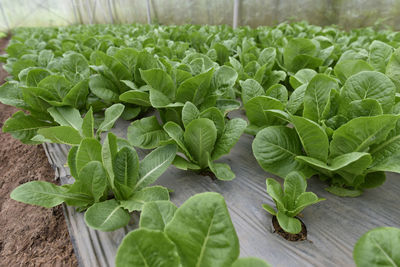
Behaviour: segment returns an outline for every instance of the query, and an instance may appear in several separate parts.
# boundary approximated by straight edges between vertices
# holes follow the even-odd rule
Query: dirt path
[[[32,180],[41,180],[54,182],[54,171],[49,164],[42,146],[31,146],[25,145],[14,139],[8,134],[0,133],[0,239],[0,266],[78,266],[73,250],[61,206],[49,209],[23,204],[10,199],[10,192],[19,185]],[[17,109],[0,103],[0,127]],[[0,66],[0,84],[7,75]],[[6,47],[7,41],[0,40],[0,52]]]

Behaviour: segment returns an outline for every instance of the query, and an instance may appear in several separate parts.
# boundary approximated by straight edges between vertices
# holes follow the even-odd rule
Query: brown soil
[[[284,238],[289,241],[300,241],[307,240],[307,230],[305,224],[298,218],[296,219],[299,219],[302,225],[302,229],[300,233],[296,234],[292,234],[284,231],[279,224],[277,219],[276,216],[273,216],[272,221],[272,223],[276,233],[277,233]]]
[[[32,180],[41,180],[54,182],[54,171],[49,164],[42,147],[25,145],[14,139],[8,134],[0,133],[0,196],[0,246],[0,266],[77,266],[77,261],[75,257],[61,206],[49,209],[28,205],[11,200],[9,196],[12,190],[19,185]],[[0,128],[4,121],[18,109],[0,104]],[[2,83],[7,74],[0,66],[0,83]],[[0,40],[0,48],[2,51],[7,44],[7,40]]]

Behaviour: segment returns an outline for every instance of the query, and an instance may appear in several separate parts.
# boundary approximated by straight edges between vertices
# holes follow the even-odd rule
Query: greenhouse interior
[[[400,267],[400,0],[19,0],[0,0],[0,193],[0,266],[133,267],[222,267],[315,266]]]

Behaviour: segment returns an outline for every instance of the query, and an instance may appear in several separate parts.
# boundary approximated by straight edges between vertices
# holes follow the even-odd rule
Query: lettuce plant
[[[300,220],[295,217],[306,207],[326,199],[323,198],[318,198],[317,195],[312,192],[306,192],[307,182],[303,175],[297,172],[290,172],[285,178],[283,187],[275,180],[269,177],[266,181],[267,189],[267,193],[271,196],[275,203],[277,211],[272,207],[267,204],[262,205],[265,210],[276,217],[280,226],[285,231],[292,234],[297,234],[301,231],[302,227]]]
[[[217,163],[213,162],[229,152],[239,139],[247,124],[243,119],[237,118],[226,121],[221,111],[217,107],[212,107],[200,112],[194,104],[187,101],[182,110],[182,121],[184,128],[174,122],[167,122],[163,127],[170,138],[172,142],[176,143],[184,157],[177,155],[173,163],[176,167],[186,170],[188,169],[197,171],[210,170],[219,180],[232,180],[235,176],[228,164],[222,163]]]
[[[247,266],[270,266],[262,260],[254,258],[239,258],[239,241],[223,197],[216,193],[207,192],[193,196],[178,208],[172,203],[168,201],[161,201],[149,202],[144,205],[140,220],[140,228],[127,234],[118,249],[115,262],[117,267],[140,266],[146,265],[169,266],[173,267],[184,266],[232,266],[236,267]]]
[[[63,203],[77,207],[79,211],[87,209],[85,215],[85,221],[90,227],[104,231],[112,231],[128,224],[130,220],[129,212],[140,210],[145,202],[156,200],[169,200],[169,193],[166,188],[159,186],[148,187],[169,167],[176,155],[176,146],[172,144],[157,148],[140,161],[136,152],[126,140],[118,138],[109,132],[102,146],[99,140],[101,132],[109,130],[122,112],[123,107],[120,103],[106,110],[105,119],[98,128],[94,136],[94,120],[91,109],[82,120],[78,111],[71,108],[55,108],[49,112],[61,126],[45,128],[39,130],[38,140],[72,145],[68,155],[68,165],[72,175],[75,179],[74,183],[61,186],[57,186],[52,183],[40,181],[35,181],[24,184],[13,190],[10,197],[15,200],[29,204],[37,205],[49,208]],[[109,198],[110,194],[114,198]]]
[[[400,229],[393,227],[379,227],[369,231],[362,236],[355,245],[353,252],[354,261],[358,267],[369,266],[373,267],[392,266],[400,266],[400,255],[398,252],[400,249]]]
[[[278,110],[273,113],[291,123],[295,127],[273,126],[264,129],[257,134],[253,144],[253,152],[258,162],[266,170],[284,178],[290,171],[296,170],[308,177],[314,174],[319,174],[320,178],[329,182],[331,186],[327,190],[332,193],[343,196],[359,196],[364,189],[379,186],[385,181],[384,171],[400,172],[398,161],[394,160],[398,157],[398,146],[400,105],[395,102],[395,86],[388,77],[381,73],[370,71],[361,71],[347,79],[340,91],[337,81],[325,74],[317,74],[307,83],[298,87],[295,91],[305,89],[304,94],[300,98],[298,106],[302,108],[302,116],[292,115]],[[291,111],[298,114],[300,110],[292,109]]]

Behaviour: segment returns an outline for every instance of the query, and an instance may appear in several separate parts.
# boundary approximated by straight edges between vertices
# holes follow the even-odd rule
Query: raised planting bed
[[[382,226],[399,227],[400,210],[398,208],[400,185],[399,175],[388,173],[386,182],[383,186],[370,190],[366,193],[356,198],[344,198],[333,195],[324,190],[327,185],[315,178],[310,178],[308,191],[314,192],[319,196],[328,199],[311,208],[304,210],[302,219],[307,227],[307,241],[289,242],[273,231],[272,216],[265,212],[261,206],[265,203],[274,205],[270,196],[266,194],[265,178],[277,176],[266,173],[260,168],[252,154],[251,145],[254,138],[249,135],[243,135],[237,144],[231,151],[229,156],[224,157],[221,161],[230,164],[237,177],[229,182],[214,180],[207,176],[203,176],[189,171],[183,171],[171,166],[156,183],[174,190],[170,200],[179,206],[194,194],[209,191],[221,193],[225,199],[240,242],[241,257],[254,256],[265,260],[273,266],[291,266],[297,264],[304,266],[354,266],[353,255],[353,248],[357,240],[366,232],[371,229]],[[72,241],[81,266],[115,266],[114,261],[117,249],[123,237],[130,231],[138,227],[138,216],[134,212],[130,226],[110,233],[93,230],[85,224],[83,213],[76,212],[73,207],[66,207],[66,215]],[[57,168],[56,176],[64,183],[68,183],[70,179],[69,169],[65,166],[68,150],[68,146],[57,144],[45,144],[44,146],[51,164]],[[125,137],[129,122],[119,120],[112,132],[121,137]],[[143,157],[147,151],[137,150]]]

